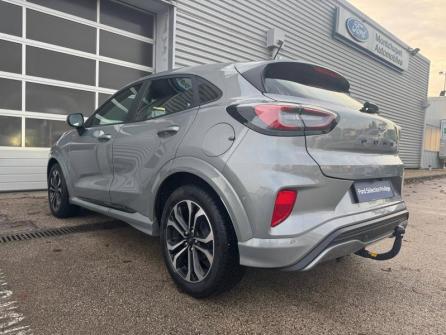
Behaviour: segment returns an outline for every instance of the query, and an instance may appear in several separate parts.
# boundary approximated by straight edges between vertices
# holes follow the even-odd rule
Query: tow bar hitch
[[[395,257],[399,252],[401,248],[403,236],[405,232],[405,228],[402,226],[397,226],[394,231],[393,235],[395,238],[395,240],[391,250],[385,253],[378,254],[378,253],[368,251],[364,248],[356,252],[355,254],[362,257],[381,261],[388,260]]]

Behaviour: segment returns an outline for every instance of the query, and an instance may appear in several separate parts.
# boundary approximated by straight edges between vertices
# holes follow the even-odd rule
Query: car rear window
[[[351,108],[358,109],[362,108],[362,104],[350,96],[349,94],[340,92],[332,91],[321,88],[300,84],[296,82],[288,80],[269,78],[265,78],[265,91],[267,93],[299,97],[319,100],[345,106]]]
[[[263,75],[265,93],[293,96],[311,99],[315,99],[359,109],[363,105],[349,95],[350,84],[344,77],[333,71],[319,66],[304,63],[286,62],[269,64],[265,69]]]

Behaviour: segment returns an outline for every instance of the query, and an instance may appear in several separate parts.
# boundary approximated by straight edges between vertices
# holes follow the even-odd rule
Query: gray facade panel
[[[446,97],[430,97],[429,100],[429,106],[426,112],[426,125],[428,125],[439,128],[441,124],[441,120],[442,120],[446,119]]]
[[[343,1],[315,1],[293,0],[276,1],[264,0],[226,0],[216,1],[194,0],[179,0],[177,10],[176,53],[176,66],[186,66],[205,63],[243,61],[269,59],[272,54],[265,48],[266,33],[270,28],[277,27],[286,32],[286,42],[281,54],[283,58],[300,59],[327,66],[343,74],[351,83],[352,96],[364,101],[370,101],[379,105],[382,115],[396,122],[402,127],[401,156],[407,167],[415,168],[420,166],[424,118],[424,106],[427,95],[428,79],[430,64],[423,56],[411,57],[408,71],[395,70],[358,50],[332,38],[337,6],[342,5]]]
[[[423,156],[422,165],[421,163],[421,168],[426,169],[430,167],[434,169],[444,168],[443,167],[443,162],[439,159],[438,152],[430,151],[426,151],[425,149]]]

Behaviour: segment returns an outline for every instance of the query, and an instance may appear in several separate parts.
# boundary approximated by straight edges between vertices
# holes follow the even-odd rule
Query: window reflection
[[[21,118],[19,117],[0,116],[0,146],[7,146],[20,147],[22,143],[21,138]]]
[[[65,122],[61,121],[48,120],[27,118],[25,121],[25,147],[51,147],[59,138],[64,132],[68,130],[68,126]]]

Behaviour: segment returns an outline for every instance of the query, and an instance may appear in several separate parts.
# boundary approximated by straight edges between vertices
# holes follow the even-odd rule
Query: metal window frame
[[[117,90],[101,87],[99,85],[99,64],[102,62],[153,73],[156,63],[156,53],[157,49],[156,45],[157,23],[158,18],[156,14],[141,8],[136,8],[154,17],[154,38],[150,38],[105,25],[100,23],[100,10],[101,0],[97,0],[97,6],[96,21],[90,20],[22,0],[0,0],[4,2],[20,6],[22,10],[22,36],[18,36],[2,33],[0,33],[0,39],[17,43],[22,46],[22,69],[21,73],[16,73],[0,71],[0,78],[17,80],[21,81],[22,87],[21,110],[16,110],[0,109],[0,115],[16,117],[21,117],[21,134],[22,140],[21,147],[14,147],[0,146],[0,149],[10,149],[17,150],[21,149],[42,150],[48,150],[48,148],[34,148],[25,146],[26,135],[25,132],[25,122],[26,118],[34,118],[59,121],[63,121],[67,118],[65,114],[52,114],[26,111],[26,82],[29,82],[79,90],[93,92],[95,93],[95,109],[99,108],[99,94],[101,93],[113,95]],[[27,23],[26,18],[28,9],[33,10],[92,27],[96,29],[96,49],[95,53],[91,53],[47,43],[29,39],[27,37]],[[95,85],[86,85],[34,76],[26,75],[26,47],[30,46],[90,59],[95,61]],[[151,67],[120,60],[100,55],[100,31],[102,30],[147,43],[153,45],[153,63]]]
[[[135,39],[146,42],[150,43],[154,43],[154,39],[144,36],[133,33],[117,28],[105,25],[100,23],[100,13],[98,10],[97,14],[98,14],[95,21],[90,20],[70,14],[50,8],[39,5],[23,0],[2,0],[3,2],[7,2],[16,5],[21,6],[25,8],[52,15],[61,18],[86,25],[95,28],[104,30]],[[154,17],[154,22],[156,19],[156,14],[150,12],[146,10],[138,8],[138,9]],[[26,14],[23,18],[26,19]]]
[[[148,71],[153,71],[153,67],[151,67],[139,64],[103,56],[96,53],[90,53],[70,48],[60,46],[44,42],[29,39],[22,37],[18,37],[13,35],[9,35],[4,33],[0,33],[0,39],[3,40],[20,44],[24,46],[28,46],[40,48],[47,50],[56,52],[75,56],[108,63],[141,70]],[[99,44],[99,40],[97,38],[96,44]],[[152,43],[147,43],[152,45]]]

